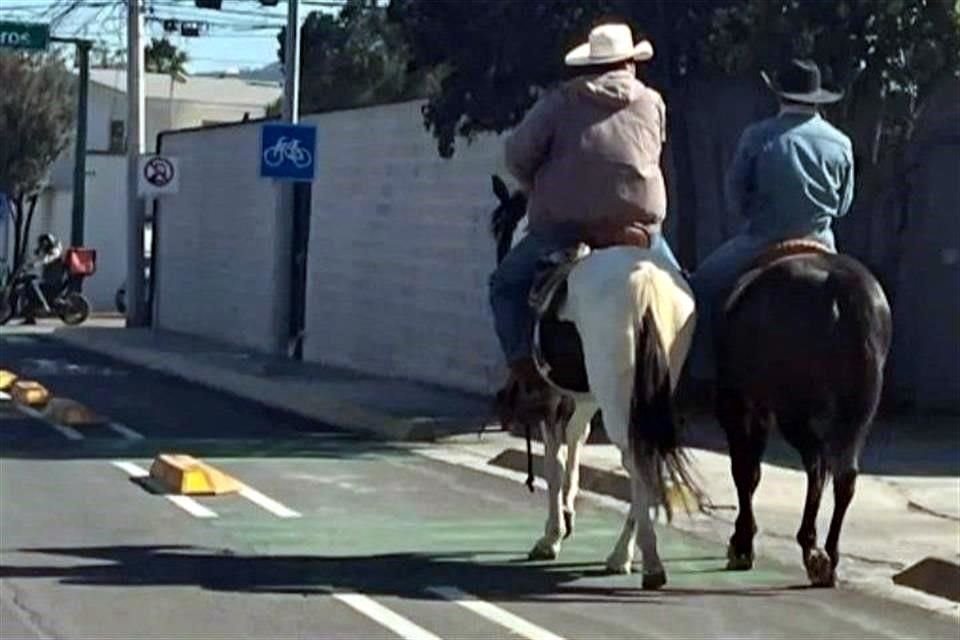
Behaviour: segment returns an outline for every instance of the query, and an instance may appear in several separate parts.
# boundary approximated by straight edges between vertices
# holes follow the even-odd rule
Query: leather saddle
[[[827,246],[815,240],[803,239],[790,239],[771,244],[764,252],[753,261],[746,271],[765,267],[783,258],[804,254],[831,255],[835,253]]]
[[[541,260],[529,298],[529,303],[536,313],[533,343],[533,358],[539,370],[554,385],[564,391],[572,393],[589,393],[589,388],[581,339],[574,324],[560,319],[558,313],[567,296],[567,279],[573,268],[593,251],[618,246],[651,247],[650,234],[640,225],[611,223],[590,228],[585,241],[548,255]]]
[[[567,279],[570,273],[592,250],[581,242],[576,246],[549,254],[541,260],[529,298],[529,303],[535,312],[535,319],[533,339],[533,358],[539,370],[552,384],[567,392],[580,393],[590,392],[584,361],[583,347],[579,333],[572,322],[561,320],[558,313],[567,296]]]

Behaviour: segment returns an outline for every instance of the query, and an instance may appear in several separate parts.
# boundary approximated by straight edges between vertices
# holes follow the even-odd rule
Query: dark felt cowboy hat
[[[821,74],[818,65],[812,60],[793,59],[778,69],[772,78],[766,71],[760,73],[769,88],[782,98],[795,102],[807,104],[827,104],[836,102],[843,98],[843,92],[834,92],[823,89],[821,85]]]

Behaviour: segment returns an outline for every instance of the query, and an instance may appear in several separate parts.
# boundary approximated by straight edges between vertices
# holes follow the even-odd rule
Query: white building
[[[281,89],[277,83],[250,81],[234,77],[187,76],[181,82],[166,74],[147,73],[145,80],[146,124],[146,142],[148,151],[155,150],[157,134],[161,131],[194,127],[264,117],[269,106],[281,97]],[[88,150],[123,153],[126,127],[127,106],[126,93],[127,79],[125,69],[93,69],[90,73],[88,124]]]
[[[126,71],[122,69],[92,69],[90,73],[88,112],[87,172],[84,244],[98,251],[98,272],[85,283],[84,290],[96,310],[113,310],[115,293],[124,282],[126,270],[126,162],[125,157],[127,101],[126,96]],[[172,80],[169,75],[148,73],[145,80],[146,126],[146,146],[148,152],[156,151],[157,134],[167,130],[199,127],[265,117],[269,107],[281,97],[282,91],[278,83],[253,81],[234,77],[187,76],[183,81]],[[48,184],[41,196],[31,230],[31,250],[37,236],[51,231],[67,245],[70,238],[74,160],[74,150],[72,145],[53,166]],[[12,248],[12,225],[7,225],[7,242]]]

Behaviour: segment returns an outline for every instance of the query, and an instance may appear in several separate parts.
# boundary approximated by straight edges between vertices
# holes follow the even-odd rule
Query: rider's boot
[[[522,431],[524,427],[522,418],[524,415],[539,414],[546,410],[549,397],[549,388],[546,382],[540,375],[531,357],[524,357],[513,362],[510,366],[510,374],[506,385],[497,395],[498,414],[503,427],[512,431],[516,429]]]

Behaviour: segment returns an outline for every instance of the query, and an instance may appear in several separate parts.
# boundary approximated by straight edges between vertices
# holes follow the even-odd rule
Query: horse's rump
[[[764,398],[774,405],[787,401],[823,404],[831,397],[854,393],[864,382],[865,371],[882,368],[889,347],[891,330],[889,305],[879,284],[869,271],[852,257],[835,254],[806,253],[786,256],[746,272],[738,281],[726,300],[718,331],[718,376],[723,385],[753,390],[755,397]]]
[[[679,273],[646,250],[624,247],[595,252],[575,268],[569,279],[568,305],[562,313],[580,328],[588,371],[606,379],[590,381],[601,405],[616,405],[619,399],[630,402],[617,417],[605,415],[605,424],[611,439],[632,452],[638,470],[647,469],[653,476],[647,479],[658,504],[669,509],[668,491],[671,484],[684,486],[695,495],[699,494],[679,445],[679,425],[674,412],[673,393],[689,348],[695,321],[695,310],[692,292]]]

